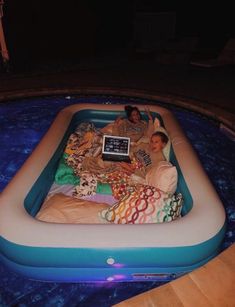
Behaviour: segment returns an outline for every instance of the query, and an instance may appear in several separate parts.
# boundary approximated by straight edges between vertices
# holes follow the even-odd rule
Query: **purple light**
[[[109,276],[106,280],[110,282],[115,281],[127,280],[128,279],[126,275],[120,274],[115,274],[117,275]]]
[[[124,264],[118,263],[114,263],[112,266],[116,268],[120,268],[124,267]]]

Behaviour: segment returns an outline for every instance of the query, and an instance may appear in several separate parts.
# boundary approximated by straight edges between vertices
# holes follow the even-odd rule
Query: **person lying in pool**
[[[153,119],[150,110],[146,107],[145,111],[148,117],[148,123],[141,119],[141,114],[139,108],[135,106],[126,105],[125,108],[127,118],[123,118],[119,117],[114,122],[99,131],[105,134],[110,134],[118,136],[130,137],[131,141],[131,147],[135,145],[136,142],[140,141],[142,137],[146,137],[149,142],[149,136],[151,136],[153,131]],[[98,174],[102,172],[106,172],[114,171],[120,168],[118,164],[115,162],[102,161],[101,152],[98,156],[94,155],[87,157],[85,157],[82,163],[82,167],[83,171],[86,171]],[[101,144],[100,147],[101,150]]]
[[[85,193],[87,196],[87,191],[95,192],[96,187],[94,191],[89,183],[88,185],[88,177],[90,177],[97,182],[107,183],[111,184],[113,197],[118,200],[132,190],[136,184],[149,184],[147,177],[149,172],[157,169],[161,162],[166,160],[162,150],[168,142],[168,136],[160,131],[153,133],[148,143],[141,143],[132,146],[130,157],[132,162],[131,163],[119,162],[107,162],[93,157],[85,159],[82,164],[82,167],[85,172],[81,173],[80,186],[76,190],[76,197],[80,196]],[[84,178],[85,179],[87,183],[81,187]],[[84,176],[88,176],[86,179]]]
[[[134,174],[144,179],[150,168],[157,167],[160,161],[165,161],[166,159],[163,153],[163,150],[167,143],[168,143],[169,139],[167,135],[161,131],[156,131],[158,132],[153,133],[148,144],[142,143],[139,145],[133,146],[132,150],[132,154],[133,163],[120,162],[119,165],[126,173],[130,175]]]
[[[126,107],[125,105],[125,110],[127,118],[123,118],[119,117],[115,120],[112,133],[114,135],[121,136],[130,137],[131,141],[132,142],[136,142],[140,140],[142,136],[148,136],[149,134],[149,129],[152,129],[153,123],[153,119],[150,110],[146,108],[146,113],[148,117],[148,123],[142,119],[140,111],[136,106],[127,105]]]

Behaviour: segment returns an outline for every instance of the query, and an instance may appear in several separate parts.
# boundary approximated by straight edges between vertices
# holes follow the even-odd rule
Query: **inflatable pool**
[[[0,196],[0,249],[2,261],[13,270],[32,279],[51,281],[126,281],[162,279],[183,274],[199,267],[218,254],[225,232],[226,221],[224,208],[218,196],[181,128],[171,112],[161,107],[155,106],[150,106],[153,113],[160,118],[170,137],[172,144],[170,155],[170,160],[178,169],[178,185],[177,190],[183,194],[184,203],[181,218],[168,223],[128,225],[102,224],[65,224],[42,222],[35,218],[54,180],[56,170],[68,138],[78,124],[85,121],[91,121],[98,127],[102,127],[111,122],[123,111],[123,105],[106,105],[80,104],[67,107],[61,111],[40,143]]]

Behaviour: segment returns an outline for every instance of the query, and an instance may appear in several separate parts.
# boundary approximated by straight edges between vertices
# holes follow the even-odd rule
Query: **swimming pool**
[[[1,127],[0,140],[2,149],[0,155],[1,159],[0,174],[0,191],[4,188],[35,147],[50,125],[56,114],[64,107],[76,103],[83,103],[83,102],[112,104],[116,103],[127,104],[151,104],[152,102],[143,99],[112,96],[97,96],[87,96],[47,97],[8,102],[0,104],[0,115]],[[235,175],[233,171],[235,162],[235,144],[220,132],[218,124],[211,120],[200,115],[168,105],[179,121],[198,154],[200,159],[219,195],[225,206],[228,220],[228,226],[225,239],[223,243],[223,248],[229,246],[234,240],[235,235],[234,231],[235,213],[234,195]],[[32,298],[42,305],[54,301],[61,301],[62,307],[64,302],[79,303],[83,298],[85,306],[97,306],[97,297],[99,297],[99,304],[103,306],[110,306],[110,305],[157,286],[157,282],[126,284],[118,284],[113,285],[112,283],[102,285],[94,284],[85,285],[79,284],[47,284],[47,291],[45,291],[46,287],[43,283],[28,281],[8,271],[5,267],[1,266],[0,272],[3,277],[1,281],[2,295],[2,306],[5,301],[8,305],[13,303],[32,303]],[[14,283],[14,290],[9,292],[9,285]],[[161,105],[165,105],[160,102],[153,102]],[[49,295],[50,292],[55,292],[53,296]],[[81,289],[79,294],[74,294]],[[95,300],[91,299],[92,295]],[[107,293],[109,298],[107,301]]]

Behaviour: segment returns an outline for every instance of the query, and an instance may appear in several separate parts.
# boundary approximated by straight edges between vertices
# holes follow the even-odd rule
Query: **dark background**
[[[60,1],[50,0],[46,1],[18,0],[5,0],[3,22],[6,40],[12,65],[16,67],[29,65],[42,62],[80,61],[85,58],[95,59],[99,57],[112,56],[116,54],[131,54],[137,49],[142,47],[153,48],[159,47],[163,41],[176,40],[182,37],[198,37],[197,49],[209,53],[216,53],[222,48],[229,37],[234,37],[234,1],[213,2],[209,1],[193,1],[147,0],[143,1],[137,0],[72,0]],[[144,27],[152,27],[151,34],[147,35],[144,42],[140,32],[145,31]],[[159,23],[148,26],[148,14],[153,14],[152,18]],[[168,31],[171,26],[172,31],[171,36]]]

